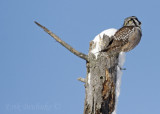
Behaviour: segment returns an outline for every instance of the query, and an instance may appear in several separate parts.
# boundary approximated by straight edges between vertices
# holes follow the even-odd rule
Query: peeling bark
[[[89,61],[87,64],[87,80],[85,86],[85,90],[86,94],[85,99],[84,114],[110,114],[114,111],[115,107],[115,98],[116,80],[117,70],[118,58],[118,54],[116,53],[113,54],[115,55],[111,55],[112,52],[99,52],[99,54],[96,59],[94,55],[94,54],[91,53],[92,47],[92,43],[94,42],[91,42],[90,45],[90,50],[88,55]]]
[[[38,23],[38,22],[34,22],[40,27],[58,42],[72,53],[81,58],[85,60],[86,60],[87,74],[87,75],[86,79],[82,78],[78,78],[78,80],[85,83],[85,93],[86,91],[85,99],[84,110],[84,114],[110,114],[114,111],[115,107],[115,99],[116,95],[115,91],[116,87],[116,82],[118,59],[119,54],[117,51],[113,50],[108,50],[107,52],[107,47],[113,42],[112,37],[108,37],[107,35],[103,35],[102,41],[101,44],[101,52],[98,52],[98,56],[97,57],[90,51],[96,46],[92,40],[90,43],[89,53],[90,54],[86,55],[78,51],[73,48],[68,44],[60,39],[60,38],[45,27]]]

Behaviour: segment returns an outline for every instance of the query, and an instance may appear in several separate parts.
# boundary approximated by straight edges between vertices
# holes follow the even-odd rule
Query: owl
[[[123,27],[121,28],[114,34],[113,39],[110,43],[110,44],[107,49],[107,51],[112,50],[112,51],[116,51],[117,53],[122,52],[127,52],[131,50],[137,46],[141,39],[142,34],[141,27],[141,22],[139,21],[137,17],[133,16],[126,18],[124,21]]]

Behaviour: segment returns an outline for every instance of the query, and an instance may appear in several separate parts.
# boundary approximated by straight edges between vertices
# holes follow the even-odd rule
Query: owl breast
[[[141,38],[141,32],[139,28],[138,27],[130,26],[125,26],[123,27],[117,31],[113,37],[114,37],[113,40],[112,44],[108,47],[108,51],[111,50],[113,50],[118,53],[122,51],[125,52],[127,52],[133,49],[139,42]]]
[[[141,39],[141,35],[142,37],[140,29],[137,27],[133,27],[132,32],[130,32],[129,36],[128,34],[128,39],[125,45],[121,47],[123,48],[121,49],[123,52],[127,52],[133,49],[137,46]]]

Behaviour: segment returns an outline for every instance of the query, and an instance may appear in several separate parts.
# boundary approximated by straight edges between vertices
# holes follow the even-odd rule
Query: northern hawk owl
[[[127,52],[131,50],[140,42],[142,34],[141,29],[141,22],[136,18],[138,17],[132,16],[127,18],[124,21],[123,27],[118,30],[113,37],[113,39],[109,46],[108,45],[107,51],[112,50],[118,52]]]

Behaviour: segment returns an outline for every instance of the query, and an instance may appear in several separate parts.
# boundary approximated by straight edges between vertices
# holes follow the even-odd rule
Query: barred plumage
[[[122,52],[120,51],[127,52],[133,49],[139,43],[142,35],[141,30],[141,22],[134,16],[131,17],[129,17],[125,19],[123,27],[118,30],[113,37],[113,40],[111,44],[108,48],[108,50],[114,49],[112,50],[120,52]]]

